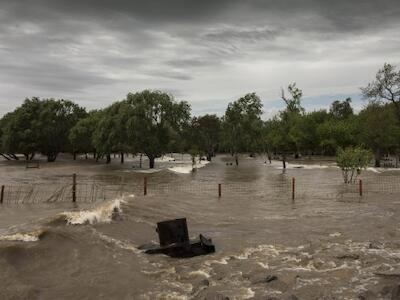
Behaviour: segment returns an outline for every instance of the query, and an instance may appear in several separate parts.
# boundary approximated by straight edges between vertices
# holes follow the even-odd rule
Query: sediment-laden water
[[[342,188],[340,171],[331,164],[318,162],[303,167],[298,162],[283,173],[278,163],[267,164],[261,159],[242,159],[239,167],[229,165],[230,157],[217,157],[214,162],[192,173],[187,173],[186,164],[170,165],[161,161],[160,166],[173,169],[144,173],[132,168],[129,161],[122,167],[116,163],[107,167],[90,162],[43,164],[40,169],[26,169],[22,166],[4,162],[0,166],[0,180],[6,184],[34,183],[50,185],[69,180],[69,174],[77,173],[79,178],[95,180],[104,184],[124,183],[124,192],[114,199],[92,203],[75,203],[3,204],[0,209],[0,299],[399,299],[400,257],[400,199],[396,184],[397,170],[379,173],[375,170],[363,172],[364,196],[359,198],[356,190]],[[191,237],[202,233],[212,238],[217,248],[216,254],[186,259],[176,259],[161,255],[148,256],[137,249],[139,245],[158,240],[155,228],[157,221],[186,216]],[[148,196],[143,196],[140,187],[144,176],[148,177]],[[373,182],[385,184],[379,193],[367,186]],[[291,198],[291,185],[293,176],[296,180],[295,202]],[[222,198],[218,197],[217,184],[222,183]]]

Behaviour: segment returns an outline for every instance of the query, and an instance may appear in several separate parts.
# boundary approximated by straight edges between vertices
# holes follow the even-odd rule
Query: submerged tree
[[[102,115],[102,111],[90,111],[88,116],[78,121],[76,125],[70,130],[69,137],[70,142],[72,146],[74,156],[75,158],[76,153],[82,153],[86,154],[91,152],[95,158],[97,151],[93,141],[95,132],[98,127]]]
[[[126,101],[129,107],[129,118],[127,122],[128,134],[129,141],[140,153],[144,153],[149,158],[149,167],[154,169],[155,158],[160,157],[165,153],[170,152],[182,131],[189,121],[190,117],[190,106],[186,101],[177,102],[168,94],[158,91],[145,90],[139,93],[131,93],[127,95]]]
[[[238,154],[243,151],[248,151],[251,153],[260,148],[262,132],[262,126],[263,126],[261,118],[262,110],[262,104],[260,98],[254,93],[250,93],[232,103],[229,104],[225,113],[222,126],[224,145],[227,150],[234,156],[236,165],[239,165]]]
[[[385,153],[397,153],[400,147],[400,130],[399,123],[396,117],[396,112],[392,104],[382,105],[378,103],[370,103],[366,108],[361,111],[358,117],[359,128],[358,139],[359,137],[359,142],[367,146],[373,150],[375,158],[375,167],[380,167],[381,156]]]
[[[339,149],[336,160],[338,165],[342,171],[343,178],[345,183],[351,183],[356,181],[357,176],[361,174],[361,170],[366,168],[370,163],[373,157],[373,156],[370,150],[367,150],[360,147],[350,147],[345,149]]]

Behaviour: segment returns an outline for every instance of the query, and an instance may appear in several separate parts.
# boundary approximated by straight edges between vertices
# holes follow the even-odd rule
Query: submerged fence
[[[182,194],[188,196],[221,198],[228,197],[250,197],[286,199],[294,201],[307,198],[334,199],[338,200],[357,199],[379,194],[400,194],[400,176],[386,176],[361,179],[351,184],[345,184],[341,181],[323,182],[315,182],[301,178],[285,178],[280,181],[236,182],[201,182],[193,181],[178,183],[161,183],[146,177],[132,182],[119,182],[110,183],[105,181],[79,180],[74,173],[65,184],[9,185],[0,185],[0,204],[22,204],[70,202],[88,203],[108,200],[123,196],[132,194],[136,196],[150,197],[155,196],[172,196]]]

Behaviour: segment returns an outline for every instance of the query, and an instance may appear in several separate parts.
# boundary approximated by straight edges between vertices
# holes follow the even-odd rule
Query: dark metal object
[[[200,234],[198,239],[190,240],[187,227],[186,218],[166,221],[157,223],[157,233],[158,231],[160,245],[153,244],[140,246],[139,249],[144,250],[145,253],[150,254],[164,254],[173,257],[184,258],[207,254],[215,252],[215,247],[212,243],[212,240]]]

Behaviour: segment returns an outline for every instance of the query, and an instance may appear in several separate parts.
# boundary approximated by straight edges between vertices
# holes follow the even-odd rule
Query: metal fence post
[[[147,194],[147,177],[144,177],[144,184],[143,189],[144,187],[143,193],[144,191],[144,196],[148,195]]]
[[[359,195],[360,197],[363,196],[363,188],[362,181],[363,180],[359,179]]]
[[[222,196],[222,192],[221,183],[219,183],[218,186],[218,196],[221,197]]]
[[[74,172],[73,176],[72,191],[72,202],[76,202],[76,175]]]
[[[4,187],[5,189],[4,185],[1,186],[0,197],[0,204],[2,204],[4,200]]]
[[[294,202],[295,196],[295,179],[293,176],[292,181],[292,199]]]

